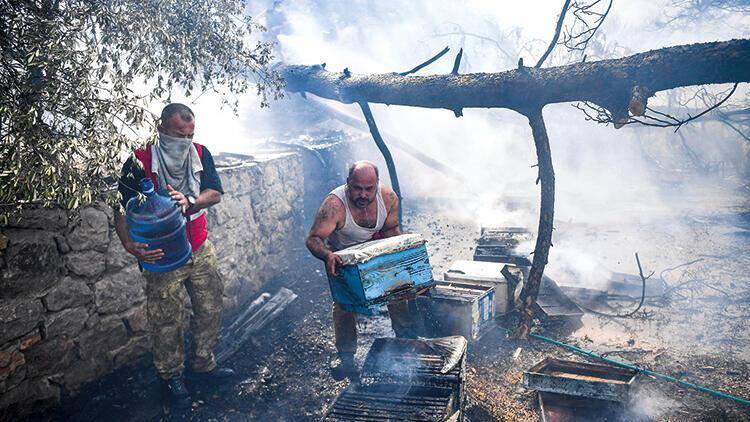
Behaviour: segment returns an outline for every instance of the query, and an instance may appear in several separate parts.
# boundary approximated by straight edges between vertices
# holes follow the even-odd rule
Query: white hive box
[[[500,315],[507,314],[513,310],[513,300],[512,296],[513,292],[509,292],[508,282],[502,273],[502,270],[505,264],[499,263],[479,261],[460,260],[454,262],[451,266],[444,274],[444,281],[456,281],[467,282],[495,287],[495,314]]]

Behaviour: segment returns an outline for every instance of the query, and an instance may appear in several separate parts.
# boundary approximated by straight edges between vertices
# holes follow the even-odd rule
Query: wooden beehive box
[[[406,234],[390,238],[371,241],[336,252],[342,259],[343,263],[335,277],[328,277],[333,300],[349,311],[364,314],[373,314],[381,304],[415,297],[417,293],[427,289],[433,285],[432,268],[429,262],[425,242],[419,234]]]
[[[476,340],[491,326],[495,316],[495,288],[487,285],[471,283],[444,281],[436,281],[434,288],[427,294],[419,298],[419,307],[422,313],[426,335],[430,337],[441,337],[455,335],[460,335],[469,340]]]
[[[486,286],[494,287],[495,310],[495,315],[503,315],[512,311],[514,307],[513,298],[513,291],[509,289],[509,284],[502,271],[505,264],[490,262],[486,262],[463,260],[459,260],[454,262],[451,266],[444,274],[444,281],[460,282],[485,285]]]
[[[638,372],[629,369],[612,366],[562,360],[551,358],[546,358],[525,372],[523,380],[526,388],[544,392],[618,402],[628,402],[630,391]]]

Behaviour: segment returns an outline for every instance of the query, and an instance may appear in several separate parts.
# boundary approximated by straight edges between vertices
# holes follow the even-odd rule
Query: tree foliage
[[[0,165],[0,215],[7,219],[10,212],[29,204],[56,205],[74,208],[94,199],[118,172],[123,153],[141,143],[154,121],[147,108],[151,103],[168,98],[173,89],[183,90],[189,96],[198,92],[214,91],[220,94],[225,104],[236,109],[236,94],[244,93],[254,85],[263,105],[281,95],[282,80],[269,66],[272,56],[271,44],[252,41],[254,33],[263,29],[244,13],[242,0],[215,0],[202,2],[111,0],[0,0]]]
[[[664,27],[673,24],[680,24],[685,25],[708,19],[720,19],[724,18],[729,14],[745,14],[750,13],[750,2],[747,0],[672,0],[670,7],[664,9],[664,17],[656,21],[657,27]]]

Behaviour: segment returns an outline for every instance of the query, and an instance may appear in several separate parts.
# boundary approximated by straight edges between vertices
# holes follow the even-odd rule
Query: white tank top
[[[376,196],[377,208],[377,218],[375,228],[368,228],[359,226],[355,221],[350,211],[346,194],[346,185],[342,185],[332,191],[329,195],[335,195],[343,202],[346,214],[346,218],[344,226],[340,229],[334,231],[327,239],[329,246],[335,251],[342,250],[354,245],[362,243],[371,239],[373,235],[381,230],[384,225],[387,216],[387,212],[380,188],[378,184]]]

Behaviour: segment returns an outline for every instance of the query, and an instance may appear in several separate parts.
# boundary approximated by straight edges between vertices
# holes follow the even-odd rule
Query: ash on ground
[[[638,250],[646,270],[664,278],[668,286],[665,296],[649,299],[634,318],[606,318],[587,313],[578,324],[538,321],[536,332],[610,357],[742,397],[750,399],[750,332],[747,328],[750,311],[750,205],[745,192],[736,193],[722,204],[696,195],[686,211],[648,219],[634,225],[630,222],[594,224],[569,220],[556,222],[552,255],[573,245],[615,271],[638,274],[631,254]],[[229,384],[218,386],[190,386],[195,391],[193,409],[182,417],[194,420],[240,421],[262,420],[287,421],[319,420],[348,381],[334,381],[328,371],[334,355],[330,294],[322,263],[307,253],[300,238],[297,261],[264,290],[274,292],[281,286],[291,289],[300,297],[263,331],[227,362],[238,374]],[[522,372],[547,356],[583,361],[581,357],[540,341],[510,341],[501,329],[494,328],[469,346],[466,414],[472,422],[496,420],[540,420],[536,393],[522,388]],[[110,420],[115,421],[170,420],[177,415],[166,413],[149,355],[85,388],[78,396],[66,399],[60,407],[34,417],[39,420]],[[641,376],[630,407],[630,418],[648,420],[750,420],[750,408],[670,383]],[[436,274],[442,274],[455,259],[471,259],[480,228],[474,223],[454,218],[453,205],[405,199],[405,230],[424,234]],[[387,317],[361,318],[358,357],[360,365],[374,338],[392,335]],[[607,304],[601,310],[616,313],[632,309],[638,301],[626,300]],[[550,258],[550,272],[561,265]],[[513,324],[512,316],[500,324]]]

